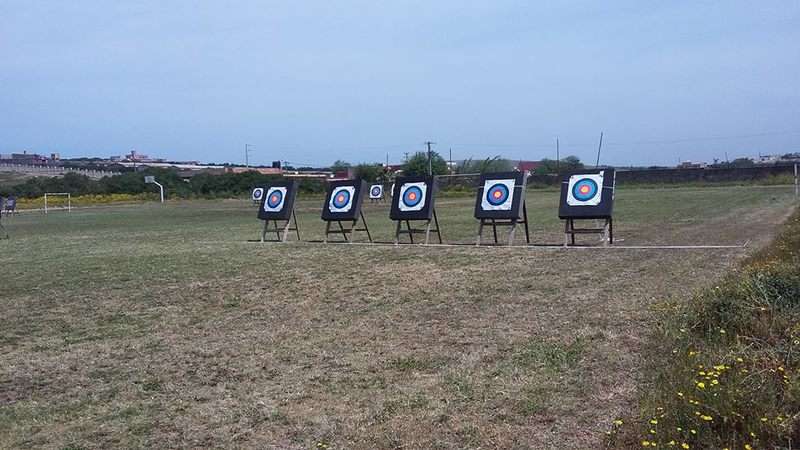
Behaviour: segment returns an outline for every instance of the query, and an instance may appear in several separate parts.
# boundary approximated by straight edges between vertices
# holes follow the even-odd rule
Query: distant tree
[[[377,181],[382,181],[384,174],[383,166],[379,163],[362,163],[355,166],[354,170],[354,174],[355,178],[362,179],[370,182]]]
[[[542,160],[540,165],[536,168],[535,173],[538,174],[553,174],[559,172],[565,172],[569,171],[580,170],[585,167],[578,157],[571,155],[560,160],[560,163],[555,160],[548,159],[546,158]]]
[[[336,160],[330,167],[331,171],[335,172],[347,170],[353,166],[349,163],[345,161],[341,160]]]
[[[737,158],[735,159],[729,163],[729,167],[738,168],[751,167],[755,165],[754,161],[748,158]]]
[[[427,175],[429,166],[427,152],[418,152],[408,159],[404,166],[403,170],[405,175]],[[433,175],[440,175],[447,174],[448,170],[447,163],[437,152],[433,151],[431,153],[431,164]]]
[[[496,172],[509,171],[513,170],[513,163],[506,159],[502,159],[499,155],[494,157],[483,160],[474,160],[471,158],[466,160],[457,167],[456,168],[456,173],[461,174],[477,173]]]

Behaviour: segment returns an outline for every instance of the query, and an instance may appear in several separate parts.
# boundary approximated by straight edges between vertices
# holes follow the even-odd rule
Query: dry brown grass
[[[48,241],[49,228],[35,229],[17,239],[0,258],[12,280],[0,287],[0,447],[93,448],[124,447],[403,448],[589,448],[599,446],[610,421],[630,407],[640,369],[642,342],[653,316],[647,308],[655,298],[686,296],[719,275],[745,251],[733,249],[678,251],[650,250],[440,249],[310,245],[261,245],[244,242],[257,226],[248,210],[239,218],[226,204],[227,214],[209,215],[202,224],[180,217],[187,229],[138,222],[137,210],[92,211],[74,218],[67,231],[54,218],[40,226],[62,230],[74,239]],[[768,196],[723,213],[698,211],[690,222],[672,222],[670,232],[708,241],[770,235],[785,213],[788,196],[772,201]],[[664,239],[645,215],[631,211],[629,241],[644,242]],[[557,228],[541,232],[558,236]]]

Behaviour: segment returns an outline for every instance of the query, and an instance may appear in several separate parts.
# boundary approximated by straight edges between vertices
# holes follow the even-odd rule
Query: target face
[[[264,193],[264,189],[262,188],[255,188],[252,192],[252,200],[255,201],[260,201],[262,198]]]
[[[374,185],[373,184],[370,188],[369,195],[370,199],[376,199],[383,198],[383,186],[378,184]]]
[[[602,171],[598,174],[574,175],[570,177],[568,186],[567,197],[567,204],[571,206],[594,206],[599,205],[602,199],[603,173]]]
[[[481,202],[481,209],[488,211],[495,210],[508,211],[512,209],[515,183],[514,179],[497,179],[493,180],[486,180],[484,184],[482,201]]]
[[[332,192],[329,203],[329,211],[333,213],[341,213],[350,211],[353,205],[353,199],[355,195],[355,187],[351,186],[343,186],[335,188]]]
[[[400,197],[398,206],[399,210],[404,212],[409,211],[421,211],[425,206],[425,199],[427,191],[427,184],[423,182],[415,182],[411,183],[406,183],[400,186]]]
[[[267,212],[278,212],[282,210],[284,205],[284,201],[286,196],[287,188],[285,187],[272,187],[268,190],[264,204],[263,210]]]

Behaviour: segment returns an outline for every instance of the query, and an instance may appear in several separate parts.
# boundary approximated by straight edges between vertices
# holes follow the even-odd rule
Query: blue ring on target
[[[333,206],[338,209],[345,207],[349,203],[350,197],[350,192],[344,189],[336,192],[333,199]]]
[[[267,205],[271,208],[274,208],[278,206],[281,202],[283,198],[283,193],[280,191],[276,190],[271,193],[267,201]]]
[[[489,204],[493,206],[498,206],[506,202],[509,196],[509,191],[507,186],[500,183],[498,183],[493,185],[487,190],[486,199]]]
[[[408,207],[413,207],[420,203],[422,199],[422,190],[417,186],[412,186],[405,190],[403,197],[403,203]]]
[[[575,199],[581,201],[587,201],[593,198],[597,193],[598,189],[598,185],[594,180],[587,178],[578,181],[573,185],[572,194]]]
[[[373,196],[377,196],[381,194],[381,187],[379,186],[373,186],[372,190],[371,192]]]

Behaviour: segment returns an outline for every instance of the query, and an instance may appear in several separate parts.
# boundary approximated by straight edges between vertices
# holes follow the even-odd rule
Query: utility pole
[[[250,148],[253,147],[251,144],[245,144],[245,164],[246,168],[249,168],[249,155],[251,151]]]
[[[449,150],[449,168],[448,172],[452,174],[454,165],[453,167],[452,152],[452,147],[450,147]]]
[[[601,131],[599,144],[597,154],[597,158],[595,168],[599,167],[600,153],[602,145],[603,136],[603,132]]]
[[[559,139],[557,136],[556,143],[556,151],[557,153],[556,157],[557,175],[560,175],[560,152],[559,143]]]
[[[409,152],[404,152],[404,163],[407,163],[408,162],[408,158]]]
[[[428,167],[428,175],[432,177],[432,162],[431,145],[436,143],[429,141],[424,142],[427,146]]]

